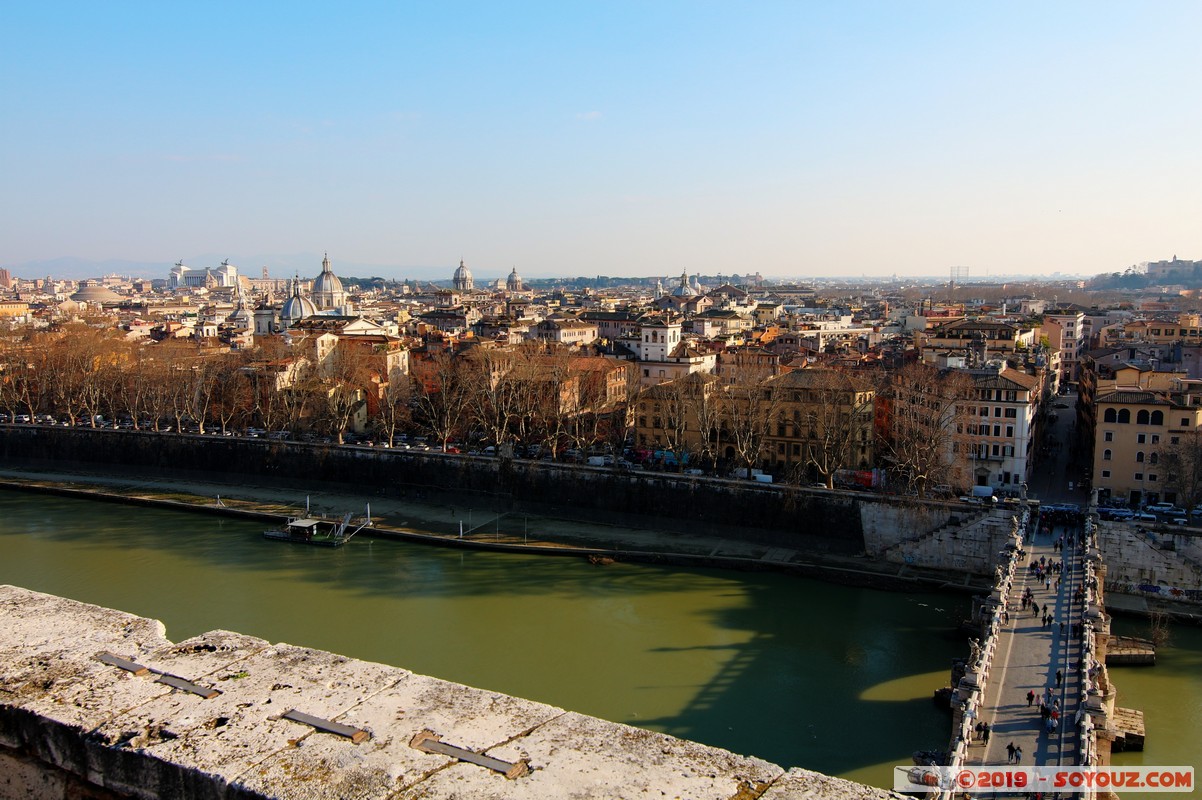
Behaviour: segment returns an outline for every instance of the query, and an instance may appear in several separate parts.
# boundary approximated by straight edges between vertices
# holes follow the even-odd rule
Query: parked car
[[[1160,502],[1146,507],[1146,511],[1157,514],[1165,514],[1177,517],[1186,516],[1186,511],[1167,502]]]

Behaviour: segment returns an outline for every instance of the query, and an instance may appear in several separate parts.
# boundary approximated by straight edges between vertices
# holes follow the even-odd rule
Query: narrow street
[[[1046,434],[1045,441],[1037,444],[1048,449],[1048,455],[1035,466],[1028,484],[1030,498],[1045,503],[1070,503],[1079,505],[1083,510],[1089,504],[1090,492],[1084,485],[1093,466],[1085,461],[1085,456],[1073,457],[1072,444],[1076,421],[1075,410],[1077,399],[1076,392],[1063,395],[1059,395],[1052,401],[1057,420],[1045,427]],[[1063,404],[1068,408],[1056,408]]]

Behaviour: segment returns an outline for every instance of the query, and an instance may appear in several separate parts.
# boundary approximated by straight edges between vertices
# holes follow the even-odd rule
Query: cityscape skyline
[[[13,40],[0,56],[9,122],[0,132],[7,189],[0,197],[0,262],[19,275],[21,264],[61,259],[172,264],[183,255],[227,248],[245,272],[262,267],[247,252],[322,253],[348,265],[379,265],[385,278],[439,279],[462,258],[483,276],[517,269],[526,278],[760,273],[765,277],[939,277],[961,264],[973,275],[1094,275],[1150,260],[1202,254],[1202,158],[1191,136],[1202,116],[1197,99],[1202,60],[1192,40],[1202,8],[1185,2],[1138,8],[1116,4],[838,5],[760,3],[743,6],[667,3],[501,7],[467,2],[419,8],[366,2],[338,12],[307,2],[280,10],[218,3],[199,8],[24,5],[7,10]]]

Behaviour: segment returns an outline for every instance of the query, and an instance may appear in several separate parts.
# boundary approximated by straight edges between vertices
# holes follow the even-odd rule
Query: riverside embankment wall
[[[224,631],[213,631],[173,644],[160,622],[11,586],[0,586],[0,799],[17,800],[148,798],[235,799],[268,798],[390,800],[689,797],[699,800],[822,800],[899,797],[886,791],[800,769],[789,770],[755,758],[392,667]],[[416,739],[424,733],[472,753],[431,752]],[[325,731],[293,718],[296,711],[343,727],[342,733]],[[480,764],[474,753],[496,760]]]
[[[32,426],[0,426],[0,463],[48,462],[92,469],[123,465],[167,476],[251,476],[260,483],[311,487],[321,483],[348,486],[360,493],[415,497],[432,502],[456,503],[468,496],[493,511],[527,511],[713,535],[736,536],[769,545],[823,553],[876,556],[903,540],[943,527],[954,515],[953,506],[854,492],[840,492],[691,477],[677,474],[558,465],[546,462],[448,455],[434,452],[315,445],[254,439]]]

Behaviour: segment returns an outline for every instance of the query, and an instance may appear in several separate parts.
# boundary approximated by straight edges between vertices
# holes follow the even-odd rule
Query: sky
[[[1163,257],[1202,258],[1202,2],[802,2],[509,2],[68,3],[48,1],[0,4],[0,265],[66,257],[155,263],[223,252],[250,273],[280,254],[328,252],[334,264],[376,265],[387,278],[450,274],[462,258],[480,280],[517,270],[525,277],[760,273],[766,277],[944,275],[957,265],[974,278],[995,274],[1100,273]]]

